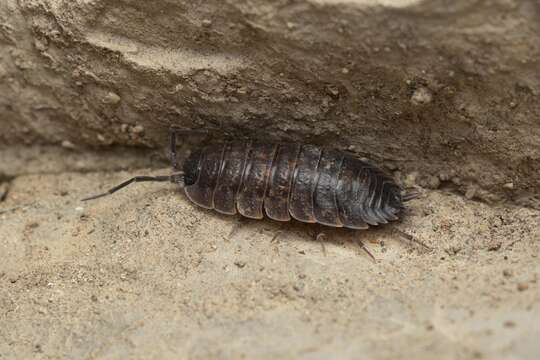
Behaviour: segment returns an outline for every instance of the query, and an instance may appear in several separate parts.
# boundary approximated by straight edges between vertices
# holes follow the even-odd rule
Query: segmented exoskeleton
[[[176,162],[176,134],[186,134],[192,131],[173,129],[171,133],[170,150],[175,173],[168,176],[137,176],[104,193],[83,200],[88,200],[111,194],[133,182],[142,181],[171,181],[182,186],[187,197],[199,206],[232,215],[238,213],[249,218],[262,219],[265,213],[269,218],[280,221],[288,221],[292,218],[302,222],[323,224],[327,226],[366,229],[370,225],[382,224],[398,219],[404,203],[415,195],[402,196],[400,187],[379,169],[347,153],[334,149],[312,145],[288,143],[232,142],[196,148],[181,165]]]

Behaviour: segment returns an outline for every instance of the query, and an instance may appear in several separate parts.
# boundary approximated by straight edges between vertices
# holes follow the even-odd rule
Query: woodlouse
[[[145,181],[170,181],[182,186],[187,197],[197,205],[223,213],[233,215],[237,213],[249,218],[262,219],[265,213],[269,218],[280,221],[288,221],[292,218],[302,222],[323,224],[327,226],[360,229],[397,220],[403,208],[403,202],[415,198],[414,194],[402,196],[400,187],[379,169],[349,154],[331,148],[290,143],[233,142],[196,148],[180,166],[176,159],[176,139],[178,134],[189,134],[197,130],[171,129],[170,148],[173,167],[176,172],[167,176],[137,176],[111,189],[105,193],[83,199],[85,201],[111,194],[134,182]]]

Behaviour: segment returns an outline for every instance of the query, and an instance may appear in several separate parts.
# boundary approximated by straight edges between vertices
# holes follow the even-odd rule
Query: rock
[[[131,128],[131,132],[135,134],[140,134],[144,132],[144,127],[142,125],[138,125]]]
[[[506,277],[511,277],[513,274],[512,270],[508,269],[504,269],[503,271],[503,275]]]
[[[108,92],[106,96],[103,98],[103,102],[106,104],[114,104],[112,105],[118,104],[121,100],[120,96],[113,92]]]
[[[514,189],[514,183],[512,182],[510,182],[505,184],[502,186],[506,189],[507,189],[511,190]]]
[[[413,187],[418,184],[419,172],[415,171],[413,171],[406,176],[403,182],[405,187]]]
[[[439,179],[444,182],[449,181],[455,176],[455,172],[452,168],[451,170],[444,170],[439,173]]]
[[[420,87],[416,89],[411,97],[411,102],[415,105],[422,105],[427,104],[431,102],[433,97],[431,92],[428,88],[424,87]]]
[[[517,290],[520,291],[524,291],[528,289],[529,288],[529,284],[525,282],[521,282],[517,284]]]
[[[244,268],[246,266],[246,262],[242,261],[235,261],[234,264],[239,268]]]
[[[74,149],[75,147],[75,146],[71,141],[67,140],[63,140],[61,144],[62,147],[69,149]]]
[[[357,144],[359,153],[398,163],[403,173],[433,174],[442,167],[456,171],[451,177],[470,181],[473,171],[477,185],[508,200],[508,188],[501,186],[501,179],[516,179],[515,168],[519,166],[519,187],[536,194],[540,192],[540,145],[536,139],[540,126],[540,106],[529,97],[540,94],[540,78],[529,75],[540,52],[536,45],[540,35],[536,13],[522,8],[471,6],[468,0],[454,0],[449,7],[435,2],[407,1],[354,1],[300,0],[285,9],[280,2],[209,0],[201,4],[184,0],[160,2],[142,1],[0,1],[0,129],[0,144],[60,144],[64,138],[81,148],[94,146],[113,151],[114,146],[134,146],[133,137],[119,131],[125,123],[143,126],[145,142],[136,142],[138,146],[161,147],[169,125],[189,127],[195,124],[230,130],[233,136],[264,133],[276,138],[291,136],[294,140],[313,139],[325,145]],[[497,17],[496,32],[475,24]],[[328,129],[339,129],[339,137],[322,137]],[[524,0],[527,5],[535,10],[534,0]],[[418,22],[417,13],[431,21]],[[450,20],[459,14],[459,27]],[[509,31],[517,36],[499,36]]]

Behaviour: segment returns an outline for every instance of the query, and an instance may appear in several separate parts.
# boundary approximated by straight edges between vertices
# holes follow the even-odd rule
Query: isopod
[[[94,199],[111,194],[134,182],[149,181],[169,181],[180,185],[189,199],[196,205],[230,215],[239,214],[248,218],[261,219],[265,216],[278,221],[288,221],[292,219],[308,223],[319,223],[326,226],[364,229],[398,219],[404,207],[403,203],[415,197],[415,194],[402,195],[402,189],[388,176],[378,168],[347,153],[335,149],[306,144],[252,142],[229,142],[195,148],[181,165],[177,163],[176,142],[178,134],[189,134],[198,130],[171,129],[170,154],[174,171],[172,175],[160,176],[136,176],[116,186],[104,193],[83,199],[83,201]]]

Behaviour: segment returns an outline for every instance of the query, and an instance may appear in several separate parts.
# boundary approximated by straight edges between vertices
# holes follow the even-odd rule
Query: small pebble
[[[512,270],[508,269],[504,269],[503,272],[503,276],[507,277],[511,277],[513,275]]]
[[[529,287],[529,285],[528,284],[524,282],[521,282],[517,284],[517,290],[520,291],[524,291],[528,289]]]
[[[77,212],[81,212],[84,211],[84,208],[79,206],[80,207],[76,207],[75,209]]]
[[[201,23],[203,27],[210,27],[212,25],[212,21],[209,19],[203,19]]]
[[[503,325],[508,328],[512,328],[516,326],[516,323],[510,320],[506,321],[505,321]]]
[[[507,189],[514,189],[514,183],[512,182],[510,182],[503,185],[503,187]]]
[[[440,181],[437,177],[433,176],[432,175],[429,179],[429,180],[428,184],[427,182],[428,188],[433,189],[438,189],[440,186]]]
[[[117,104],[119,103],[121,99],[120,96],[113,92],[108,92],[106,96],[103,98],[103,102],[106,104]]]
[[[67,140],[63,140],[61,143],[61,146],[68,149],[74,149],[75,147],[75,146],[71,141]]]
[[[246,262],[240,261],[235,261],[234,264],[239,268],[244,268],[246,266]]]
[[[343,74],[348,74],[349,73],[349,69],[345,68],[344,68],[341,70]]]
[[[46,314],[48,313],[47,309],[43,307],[39,307],[37,310],[39,314]]]
[[[419,173],[416,171],[414,171],[406,175],[405,179],[403,181],[405,186],[408,187],[414,187],[417,183],[419,177]]]
[[[132,134],[133,133],[136,134],[140,134],[144,132],[144,127],[141,125],[137,125],[135,126],[131,129]]]
[[[430,103],[432,100],[432,95],[430,91],[430,90],[425,87],[418,87],[420,88],[416,89],[411,97],[411,102],[415,105],[421,105]]]
[[[449,181],[454,175],[454,171],[452,170],[444,170],[440,172],[438,178],[439,176],[440,181]]]

